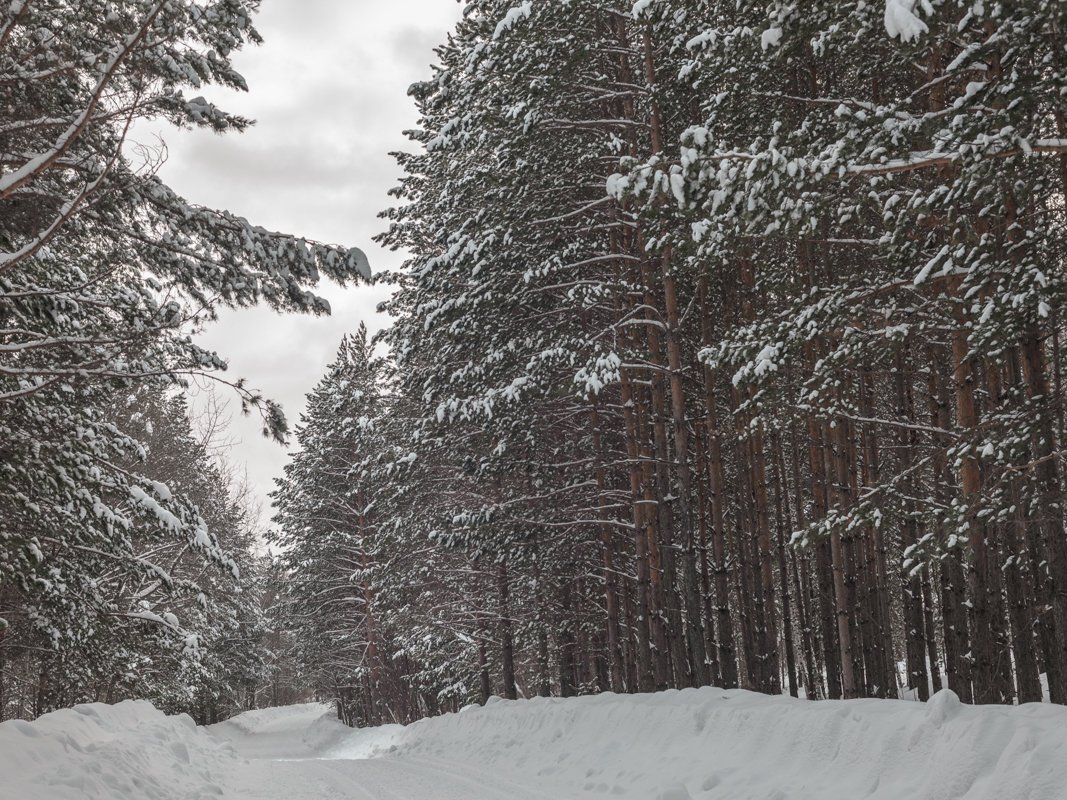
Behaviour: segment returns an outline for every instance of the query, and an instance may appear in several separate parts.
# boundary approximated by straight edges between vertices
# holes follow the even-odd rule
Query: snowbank
[[[128,701],[112,706],[101,704],[82,705],[44,715],[33,723],[17,720],[0,723],[0,799],[21,800],[202,800],[223,795],[219,779],[234,758],[230,750],[211,738],[186,715],[167,716],[145,701]]]
[[[859,800],[1064,800],[1067,796],[1067,708],[1036,704],[1017,707],[963,707],[952,692],[941,692],[925,704],[899,701],[861,700],[816,703],[739,691],[707,688],[636,696],[604,695],[566,700],[541,698],[514,702],[499,701],[385,732],[374,753],[395,758],[469,764],[480,770],[524,780],[561,798],[607,796],[670,800]],[[366,733],[358,733],[357,748],[367,753]],[[345,757],[344,744],[331,755]]]
[[[409,725],[351,731],[337,722],[330,707],[317,704],[250,712],[208,729],[196,728],[187,716],[168,717],[144,702],[85,706],[49,714],[34,723],[0,723],[0,800],[188,800],[220,797],[239,800],[391,797],[406,800],[498,800],[614,797],[653,800],[1061,800],[1067,799],[1067,708],[1038,704],[1016,707],[963,707],[951,692],[938,693],[929,703],[871,700],[814,703],[741,691],[706,688],[649,695],[501,701]]]

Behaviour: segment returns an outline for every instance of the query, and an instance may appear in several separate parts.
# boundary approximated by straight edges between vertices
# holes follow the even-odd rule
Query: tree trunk
[[[630,369],[622,368],[621,373],[621,403],[623,411],[633,513],[636,566],[636,585],[637,593],[634,626],[637,646],[635,656],[638,691],[649,692],[655,688],[650,632],[652,623],[651,566],[648,545],[649,534],[647,530],[651,520],[650,509],[646,502],[646,460],[640,440],[641,433],[637,420],[637,395]]]
[[[821,677],[822,669],[819,665],[817,638],[814,627],[810,585],[810,562],[809,553],[805,552],[802,559],[798,559],[796,547],[790,547],[790,556],[793,569],[794,593],[797,598],[797,612],[800,625],[806,675],[805,685],[807,698],[813,700],[825,697],[825,691]],[[790,431],[793,486],[795,494],[796,524],[798,530],[805,528],[805,517],[803,488],[800,476],[800,456],[797,431],[794,426]]]
[[[685,623],[693,685],[698,687],[709,684],[708,660],[702,623],[700,589],[696,563],[697,558],[694,533],[693,516],[691,508],[692,484],[689,463],[689,445],[685,406],[681,352],[679,341],[680,329],[678,305],[674,279],[670,271],[669,248],[662,261],[665,304],[667,315],[667,345],[675,453],[675,467],[677,472],[679,496],[676,501],[682,548],[683,574],[683,593],[686,617]]]
[[[821,635],[823,646],[823,659],[827,677],[827,690],[830,699],[841,699],[843,694],[842,656],[838,636],[839,609],[844,610],[844,593],[842,588],[839,608],[836,576],[833,569],[833,543],[827,539],[815,544],[820,612]],[[825,468],[824,448],[830,445],[823,442],[821,427],[812,414],[809,418],[808,454],[811,476],[814,520],[819,521],[826,517],[828,510],[828,499],[827,472]]]
[[[513,628],[509,605],[509,585],[506,560],[502,559],[498,565],[497,572],[500,609],[500,627],[502,667],[503,695],[506,699],[512,700],[517,699],[514,653]]]
[[[714,628],[717,634],[718,656],[724,688],[736,688],[738,684],[738,669],[729,599],[730,594],[726,539],[727,533],[725,509],[726,495],[726,484],[717,414],[714,373],[706,365],[704,369],[705,407],[705,425],[707,432],[708,475],[711,515],[712,568],[715,578],[716,618]],[[713,340],[706,282],[702,282],[699,289],[700,295],[703,339],[705,346],[711,346]]]
[[[789,694],[794,697],[798,697],[797,674],[793,632],[787,559],[786,558],[786,536],[791,526],[788,504],[788,488],[785,482],[785,471],[780,440],[777,433],[772,433],[771,446],[775,474],[776,520],[778,531],[777,553],[782,602],[782,613]]]
[[[973,624],[971,646],[973,668],[972,677],[975,703],[1010,703],[1010,692],[1006,694],[998,679],[998,660],[1002,655],[997,652],[996,633],[1000,623],[993,611],[992,589],[990,572],[993,568],[985,522],[968,509],[965,528],[970,548],[971,562],[970,599]],[[974,393],[974,381],[967,334],[963,329],[952,332],[953,375],[958,423],[966,436],[978,427],[978,419]],[[972,456],[964,456],[959,460],[960,486],[963,500],[969,508],[974,505],[982,488],[978,460]]]
[[[940,563],[941,605],[944,634],[945,664],[948,688],[955,692],[963,702],[969,703],[973,701],[971,682],[971,663],[965,656],[970,651],[964,573],[960,561],[951,551],[943,556]],[[946,431],[952,428],[946,388],[944,384],[944,361],[938,348],[931,346],[929,390],[931,420],[933,427]],[[938,448],[933,459],[934,489],[940,506],[948,506],[952,479],[944,454],[947,444],[945,435],[935,434],[935,443]],[[939,538],[943,544],[949,544],[947,524],[942,522]]]
[[[611,523],[608,518],[608,503],[606,486],[605,463],[599,414],[595,397],[590,397],[590,421],[593,445],[598,499],[598,515],[603,563],[608,664],[611,690],[620,694],[623,690],[623,670],[619,631],[619,607],[616,575],[613,532]]]
[[[907,679],[907,686],[915,690],[919,699],[923,701],[929,699],[929,678],[927,669],[926,630],[924,619],[923,588],[920,580],[921,558],[914,550],[918,542],[917,508],[914,500],[908,499],[905,503],[905,517],[901,526],[903,553],[905,561],[901,574],[901,584],[903,603],[903,625]],[[902,481],[903,493],[907,498],[916,497],[916,482],[911,473],[914,466],[918,437],[914,430],[901,428],[898,435],[898,444],[900,451],[900,470],[905,476]],[[903,353],[898,353],[896,359],[894,383],[898,413],[902,420],[915,420],[915,412],[910,389],[910,380],[906,377],[907,367]],[[936,661],[931,661],[931,667],[936,669]]]
[[[1051,619],[1054,636],[1053,652],[1048,655],[1046,666],[1056,664],[1048,670],[1051,702],[1067,704],[1067,533],[1064,529],[1062,487],[1059,474],[1056,446],[1047,401],[1049,390],[1044,356],[1038,330],[1031,329],[1027,334],[1020,349],[1024,380],[1030,401],[1037,403],[1041,398],[1039,408],[1038,433],[1033,443],[1034,473],[1039,488],[1040,504],[1039,539],[1051,579]]]
[[[835,524],[830,531],[831,558],[841,670],[841,689],[843,699],[858,698],[859,683],[857,679],[855,644],[854,599],[854,587],[849,576],[845,545],[840,529]],[[846,454],[847,446],[847,434],[846,425],[839,421],[833,440],[828,434],[825,441],[834,441],[833,460],[835,464],[836,503],[839,510],[848,506],[848,482]],[[827,453],[825,457],[830,458],[832,453]]]

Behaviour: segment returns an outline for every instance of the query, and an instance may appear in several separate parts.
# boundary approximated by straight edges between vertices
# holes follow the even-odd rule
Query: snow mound
[[[226,763],[233,760],[233,753],[203,732],[188,715],[167,716],[145,701],[128,701],[112,706],[96,703],[48,713],[32,723],[16,720],[0,723],[0,797],[21,800],[203,800],[224,794],[218,779]]]
[[[229,743],[239,755],[249,758],[280,758],[295,759],[319,757],[341,740],[351,735],[351,730],[337,719],[334,707],[328,703],[309,703],[298,705],[263,709],[246,712],[208,728],[213,735]]]
[[[570,798],[601,795],[663,800],[860,800],[1004,800],[1063,800],[1067,795],[1067,708],[1036,704],[1019,707],[963,706],[951,691],[938,692],[928,703],[876,700],[810,702],[743,691],[708,688],[632,696],[604,695],[563,700],[547,698],[492,703],[389,731],[376,748],[367,748],[369,732],[356,732],[357,751],[396,759],[468,765]],[[343,743],[333,753],[346,758]]]
[[[252,735],[284,731],[303,730],[325,717],[334,715],[333,705],[326,703],[315,702],[311,703],[261,709],[244,712],[220,724],[237,728],[245,734]]]

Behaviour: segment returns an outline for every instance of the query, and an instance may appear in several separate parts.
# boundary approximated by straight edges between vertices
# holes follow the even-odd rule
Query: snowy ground
[[[166,717],[146,702],[85,706],[48,715],[33,723],[0,723],[0,799],[5,800],[154,800],[224,798],[236,800],[519,800],[614,797],[657,800],[1067,800],[1067,708],[1035,704],[1015,708],[962,706],[946,691],[927,703],[869,700],[815,703],[711,688],[653,695],[504,701],[404,727],[394,726],[351,731],[332,718],[330,708],[316,704],[252,712],[208,729],[195,727],[187,716]]]

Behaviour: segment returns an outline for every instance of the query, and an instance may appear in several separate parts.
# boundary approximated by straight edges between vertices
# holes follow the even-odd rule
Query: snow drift
[[[633,696],[603,695],[565,700],[540,698],[516,702],[500,701],[389,731],[377,751],[395,758],[430,759],[477,765],[483,771],[504,773],[554,791],[558,797],[609,796],[672,800],[762,800],[864,798],[883,800],[1064,800],[1067,796],[1067,708],[1035,704],[1015,708],[963,706],[952,692],[940,692],[926,704],[879,700],[811,702],[742,691],[707,688]],[[345,757],[343,743],[330,754]]]
[[[224,795],[219,780],[235,757],[231,750],[209,736],[186,715],[167,716],[145,701],[126,701],[113,706],[97,703],[49,713],[32,723],[16,720],[0,723],[0,799],[11,800],[203,800]]]
[[[604,695],[572,699],[493,700],[487,705],[409,725],[350,731],[336,722],[329,707],[315,704],[252,712],[208,729],[196,728],[187,716],[167,717],[144,702],[84,706],[47,715],[34,723],[0,723],[0,799],[27,800],[247,797],[305,798],[328,777],[331,797],[406,796],[402,779],[413,774],[422,788],[406,800],[451,798],[442,785],[464,775],[469,800],[504,797],[500,785],[522,787],[523,797],[566,798],[613,797],[670,800],[999,800],[1064,800],[1067,796],[1067,708],[1035,704],[1016,707],[964,707],[950,691],[937,694],[929,703],[871,700],[814,703],[735,690],[707,688],[636,696]],[[259,788],[253,789],[249,775],[259,775]]]

